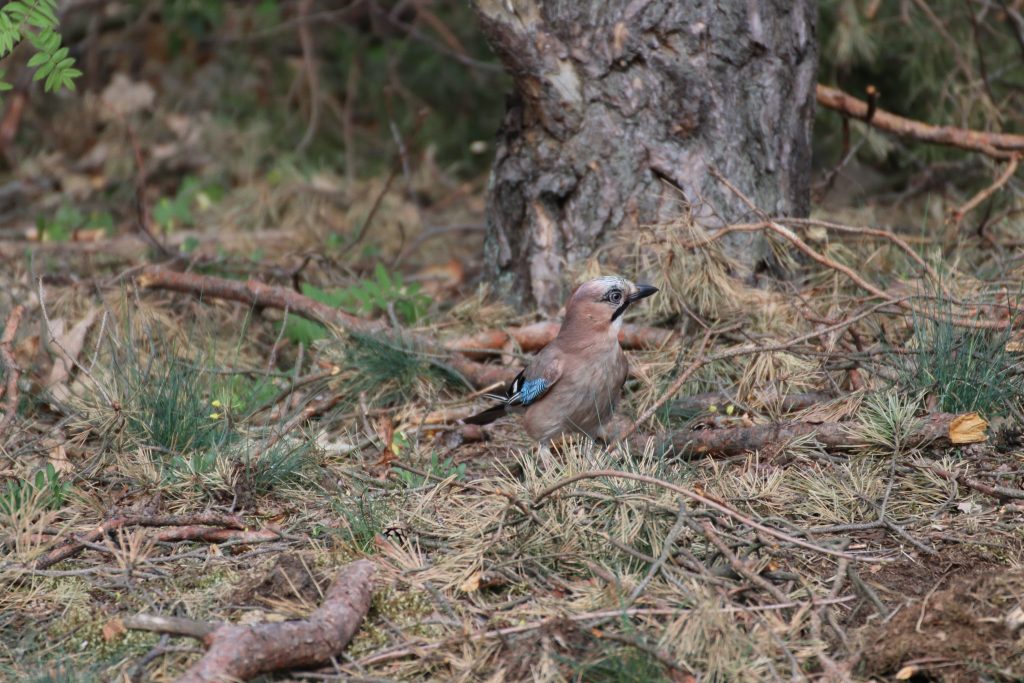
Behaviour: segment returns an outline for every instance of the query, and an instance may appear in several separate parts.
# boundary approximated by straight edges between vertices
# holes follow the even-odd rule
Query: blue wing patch
[[[523,405],[528,405],[541,396],[548,389],[548,384],[546,380],[542,378],[534,379],[522,381],[522,385],[518,393],[518,400]]]
[[[498,401],[507,406],[527,406],[542,396],[552,384],[543,378],[537,378],[528,380],[524,378],[525,370],[520,372],[508,388],[505,395],[485,394],[487,398]]]

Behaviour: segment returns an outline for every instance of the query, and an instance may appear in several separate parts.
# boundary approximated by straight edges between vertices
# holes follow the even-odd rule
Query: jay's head
[[[657,288],[644,284],[636,284],[624,278],[616,276],[602,276],[583,283],[573,293],[566,307],[566,326],[573,325],[585,326],[596,331],[611,328],[617,332],[621,324],[623,315],[632,304],[657,292]]]

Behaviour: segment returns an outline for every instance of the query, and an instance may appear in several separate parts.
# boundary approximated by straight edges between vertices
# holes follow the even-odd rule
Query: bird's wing
[[[501,401],[505,406],[529,406],[543,396],[561,377],[562,369],[561,359],[555,354],[542,352],[530,365],[518,374],[506,391],[504,396],[492,396],[497,400]]]

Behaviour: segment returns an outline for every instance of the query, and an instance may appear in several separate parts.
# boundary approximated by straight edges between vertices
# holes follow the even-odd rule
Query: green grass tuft
[[[1013,325],[1004,330],[973,329],[956,326],[944,320],[953,313],[950,305],[928,317],[915,316],[913,345],[917,353],[897,356],[898,385],[909,393],[931,394],[940,410],[954,413],[977,412],[989,418],[1006,415],[1020,398],[1024,385],[1018,362],[1006,348]]]

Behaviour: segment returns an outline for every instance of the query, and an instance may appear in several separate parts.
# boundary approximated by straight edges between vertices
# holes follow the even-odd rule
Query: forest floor
[[[23,159],[0,188],[0,317],[4,388],[0,436],[0,676],[24,681],[173,680],[204,654],[196,641],[127,628],[138,613],[247,624],[307,618],[343,566],[365,557],[375,566],[371,608],[348,647],[333,662],[272,675],[266,680],[669,681],[786,679],[1019,680],[1024,676],[1024,451],[1017,313],[1022,289],[1020,220],[977,231],[971,221],[957,222],[942,198],[902,198],[898,206],[852,196],[816,206],[813,222],[764,225],[787,278],[742,284],[729,277],[729,258],[689,221],[646,228],[612,249],[627,276],[651,281],[662,290],[635,313],[623,413],[645,417],[632,440],[609,447],[573,440],[552,451],[533,447],[514,419],[471,430],[456,422],[485,406],[488,383],[457,369],[509,377],[538,345],[521,328],[552,316],[517,314],[479,282],[485,180],[458,181],[426,162],[410,175],[361,181],[287,168],[223,186],[196,178],[195,166],[229,165],[231,177],[246,178],[246,135],[175,113],[127,135],[115,125],[85,148]],[[306,295],[295,308],[218,298],[212,283],[254,281]],[[312,300],[378,323],[369,333],[342,319],[325,327],[295,315]],[[153,268],[196,274],[208,287],[176,292],[153,283]],[[115,226],[102,206],[128,205],[138,195],[144,210]],[[570,274],[576,280],[601,271],[595,261]],[[757,428],[782,424],[812,427],[799,433]],[[148,150],[145,174],[135,163],[138,148]]]

